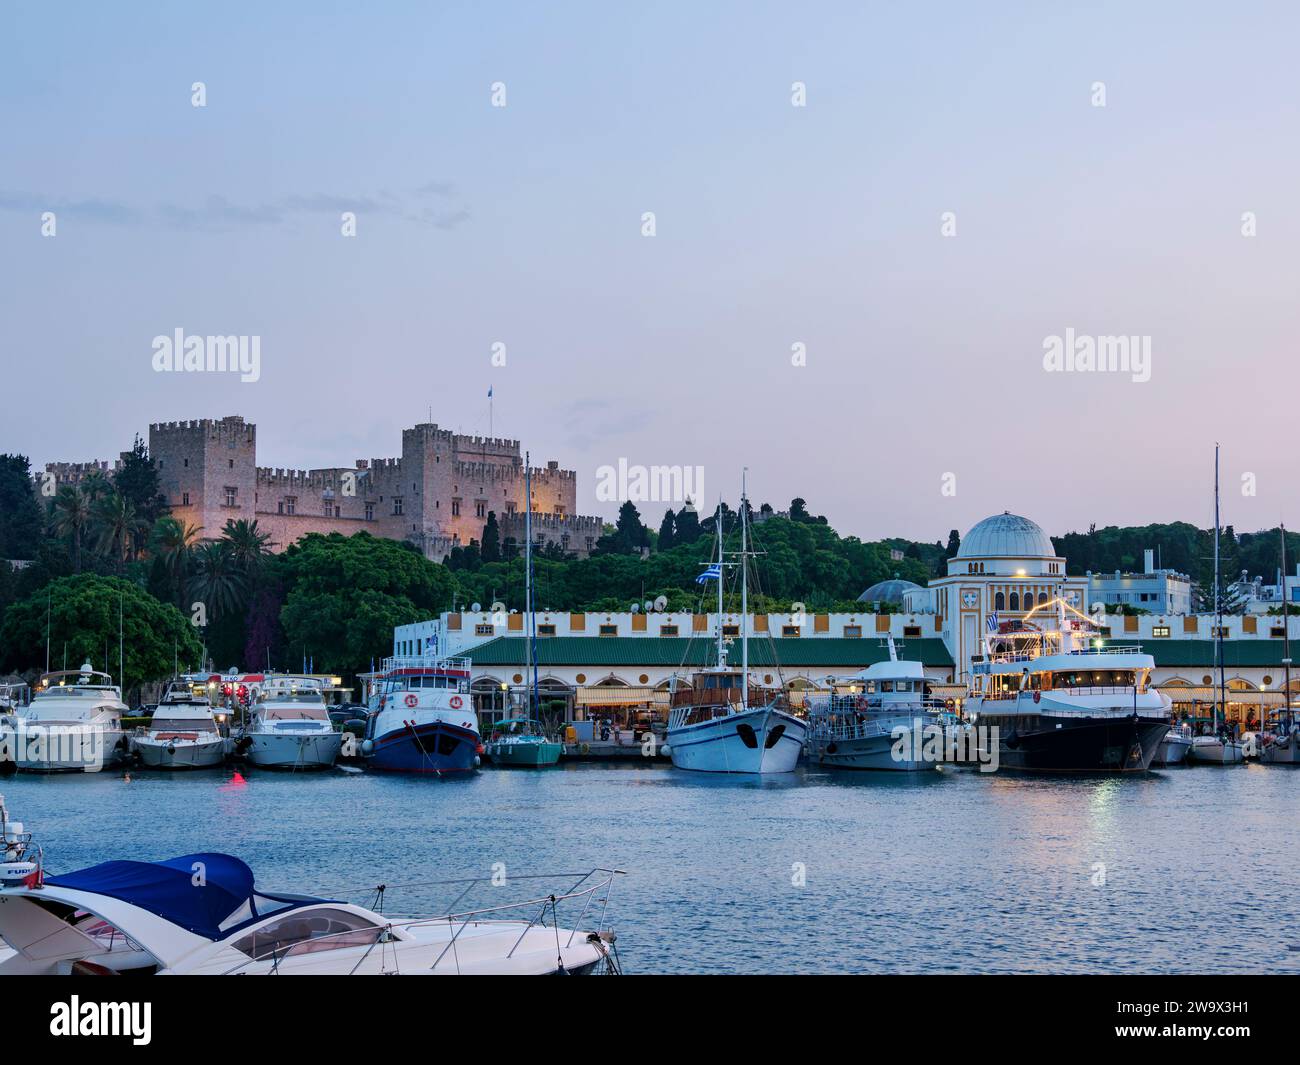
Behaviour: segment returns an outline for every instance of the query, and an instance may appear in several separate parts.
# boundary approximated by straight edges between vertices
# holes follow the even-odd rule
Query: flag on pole
[[[494,387],[490,386],[488,391],[487,396],[490,400],[493,396],[493,388]]]
[[[707,583],[709,579],[720,579],[722,575],[722,571],[721,564],[716,562],[709,565],[696,579],[696,583],[701,584]]]

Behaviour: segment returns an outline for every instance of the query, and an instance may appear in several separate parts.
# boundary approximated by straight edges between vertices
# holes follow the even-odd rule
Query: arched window
[[[1020,608],[1020,598],[1018,592],[1011,592],[1009,599],[1009,609],[1013,612],[1018,612]]]
[[[1048,600],[1048,596],[1046,592],[1039,592],[1037,598],[1037,602],[1040,606],[1046,604]]]
[[[1005,609],[1005,598],[1004,593],[999,591],[995,597],[995,611],[1001,611]]]

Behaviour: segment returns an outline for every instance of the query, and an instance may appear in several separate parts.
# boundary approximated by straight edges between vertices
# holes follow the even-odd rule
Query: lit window
[[[1171,633],[1170,626],[1153,626],[1152,633],[1153,637],[1169,637]]]

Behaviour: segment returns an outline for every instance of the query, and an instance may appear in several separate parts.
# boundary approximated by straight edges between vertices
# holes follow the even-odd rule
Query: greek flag
[[[990,614],[986,616],[986,629],[990,632],[996,632],[998,629],[998,614]]]
[[[720,579],[722,575],[721,563],[713,563],[706,568],[696,579],[696,583],[703,584],[712,579]]]
[[[488,391],[487,396],[490,400],[493,396],[493,388],[494,387],[490,386]]]

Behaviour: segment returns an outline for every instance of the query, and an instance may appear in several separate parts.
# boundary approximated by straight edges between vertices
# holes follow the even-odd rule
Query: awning
[[[667,706],[669,702],[669,692],[649,687],[609,686],[578,687],[575,693],[575,706],[595,706],[620,707],[646,705]]]
[[[1167,696],[1175,703],[1189,703],[1194,702],[1212,705],[1224,698],[1226,702],[1247,705],[1283,705],[1285,701],[1283,691],[1241,691],[1228,688],[1222,696],[1218,688],[1206,686],[1182,686],[1178,685],[1161,687],[1157,685],[1157,690]]]

